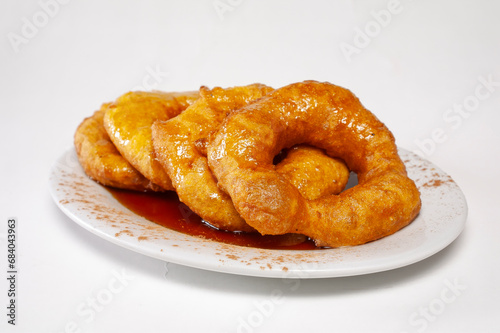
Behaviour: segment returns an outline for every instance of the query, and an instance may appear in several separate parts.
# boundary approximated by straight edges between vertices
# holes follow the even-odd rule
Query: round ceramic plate
[[[467,215],[467,205],[464,195],[451,177],[428,161],[408,151],[400,149],[400,154],[407,167],[409,176],[415,181],[421,193],[422,207],[420,214],[410,225],[390,236],[361,246],[314,250],[271,250],[231,245],[188,235],[165,228],[135,214],[123,206],[102,186],[87,177],[79,164],[74,150],[70,149],[57,160],[51,171],[49,183],[51,195],[56,203],[65,214],[85,229],[111,242],[137,252],[169,262],[207,270],[243,275],[279,278],[323,278],[358,275],[384,271],[401,267],[420,261],[440,251],[458,237],[464,227]]]

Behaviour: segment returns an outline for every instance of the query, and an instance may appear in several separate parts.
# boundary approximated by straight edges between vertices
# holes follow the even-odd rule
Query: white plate
[[[422,208],[418,217],[407,227],[388,237],[360,246],[308,251],[294,250],[270,250],[237,246],[191,236],[162,227],[137,215],[121,205],[105,188],[88,178],[79,164],[74,150],[70,149],[57,160],[51,171],[49,184],[52,197],[63,212],[82,227],[99,236],[116,244],[151,257],[178,264],[214,271],[252,276],[280,278],[319,278],[348,276],[372,273],[398,268],[420,261],[442,250],[458,237],[464,227],[467,215],[467,205],[464,195],[452,178],[431,163],[410,152],[400,149],[400,154],[407,167],[409,175],[416,183],[421,192]]]

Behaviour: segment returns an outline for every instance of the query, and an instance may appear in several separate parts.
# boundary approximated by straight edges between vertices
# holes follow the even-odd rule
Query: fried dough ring
[[[198,92],[170,93],[155,91],[153,92],[131,92],[124,94],[108,107],[104,116],[104,126],[112,142],[124,158],[137,170],[154,184],[165,190],[173,190],[170,178],[156,159],[152,143],[151,126],[155,120],[165,120],[176,116],[182,112],[198,98]]]
[[[121,155],[111,141],[103,125],[103,118],[106,110],[110,103],[102,105],[100,110],[96,111],[92,116],[84,119],[77,129],[74,136],[74,143],[78,158],[86,174],[91,178],[104,185],[113,187],[140,191],[151,190],[159,190],[158,186],[153,184],[133,167]]]
[[[167,121],[161,121],[155,122],[152,128],[153,138],[153,144],[159,161],[167,171],[171,178],[180,200],[206,221],[218,228],[233,231],[255,231],[248,226],[235,209],[229,196],[220,190],[208,166],[205,148],[211,133],[216,131],[226,116],[235,110],[268,93],[274,89],[258,84],[248,86],[228,88],[215,88],[211,90],[205,87],[200,88],[200,99],[178,116]],[[285,159],[277,165],[277,169],[291,178],[299,174],[310,181],[297,181],[297,187],[306,195],[318,195],[318,193],[338,193],[345,187],[349,175],[349,171],[343,162],[329,158],[318,149],[302,147],[290,151]],[[329,173],[319,173],[324,170],[323,162],[331,167]],[[335,186],[329,186],[336,181]]]
[[[421,206],[419,191],[412,180],[407,177],[406,168],[398,155],[393,134],[372,113],[364,108],[359,101],[349,90],[327,83],[307,81],[286,86],[275,91],[229,115],[208,147],[208,162],[221,187],[229,194],[237,210],[247,223],[262,234],[302,233],[312,238],[318,246],[328,246],[333,247],[362,244],[391,234],[410,223],[417,215]],[[315,200],[304,199],[292,184],[274,170],[272,159],[281,149],[302,143],[324,149],[329,156],[342,158],[351,170],[357,173],[359,184],[337,195],[324,196]]]

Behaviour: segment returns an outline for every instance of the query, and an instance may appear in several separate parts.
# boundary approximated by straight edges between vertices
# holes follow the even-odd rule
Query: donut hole
[[[288,149],[282,149],[273,159],[273,165],[275,165],[275,166],[282,162],[285,158],[286,158]]]
[[[348,181],[343,191],[347,190],[357,185],[358,185],[358,180],[357,173],[351,171],[349,177]]]

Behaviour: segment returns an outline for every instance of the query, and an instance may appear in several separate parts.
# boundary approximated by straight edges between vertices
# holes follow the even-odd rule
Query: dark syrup
[[[316,250],[318,249],[311,240],[289,235],[279,236],[263,236],[257,233],[233,232],[222,231],[212,226],[190,210],[187,206],[180,202],[176,192],[157,193],[149,192],[139,192],[108,188],[112,195],[124,206],[138,215],[143,217],[155,223],[176,231],[194,236],[234,245],[267,249],[294,250]]]

